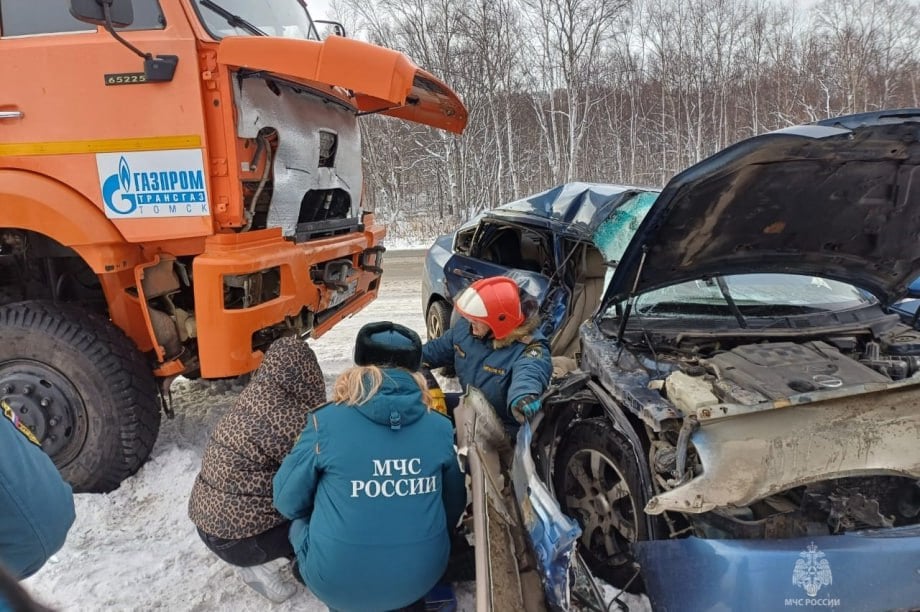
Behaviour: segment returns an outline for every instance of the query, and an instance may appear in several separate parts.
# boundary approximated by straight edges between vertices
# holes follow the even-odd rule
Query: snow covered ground
[[[160,435],[148,464],[111,494],[81,494],[76,496],[77,517],[64,548],[38,573],[23,583],[37,600],[62,611],[123,610],[215,611],[220,610],[322,611],[326,608],[305,589],[283,604],[273,605],[239,581],[233,568],[213,556],[201,542],[187,516],[187,502],[211,428],[234,401],[242,387],[223,381],[213,383],[180,379],[172,385],[175,419],[163,421]],[[425,338],[420,293],[421,253],[404,254],[387,253],[386,272],[379,297],[371,306],[312,343],[326,376],[327,390],[336,376],[352,363],[353,340],[358,329],[365,323],[378,320],[392,320],[414,328]],[[474,591],[471,584],[458,587],[459,610],[474,610]]]

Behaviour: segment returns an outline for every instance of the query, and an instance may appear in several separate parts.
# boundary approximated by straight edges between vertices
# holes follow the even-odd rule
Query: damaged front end
[[[633,445],[643,456],[631,467],[623,454],[612,458],[626,471],[649,474],[628,488],[636,507],[635,523],[646,517],[651,523],[647,531],[627,531],[616,554],[632,554],[655,610],[708,609],[722,604],[729,609],[778,609],[803,606],[874,610],[910,607],[920,603],[920,414],[920,334],[884,315],[870,325],[810,334],[796,342],[774,337],[751,345],[744,336],[682,332],[665,341],[663,333],[649,334],[647,350],[620,351],[616,342],[588,323],[583,329],[583,367],[598,379],[595,396],[605,396],[619,414],[619,427],[634,429]],[[891,557],[905,560],[896,574],[864,569]],[[698,581],[690,588],[674,588],[680,578],[703,574],[712,578],[712,587]]]
[[[213,144],[211,180],[213,184],[216,233],[205,238],[204,251],[193,259],[197,347],[202,377],[230,377],[253,370],[261,362],[261,351],[280,335],[307,334],[318,337],[374,300],[380,288],[386,229],[364,204],[360,116],[379,113],[457,133],[464,131],[468,111],[452,90],[397,51],[339,36],[318,40],[291,37],[227,35],[203,50],[206,111],[215,117],[209,139]]]

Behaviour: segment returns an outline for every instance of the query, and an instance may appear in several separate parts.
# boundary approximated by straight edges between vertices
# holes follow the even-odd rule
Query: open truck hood
[[[219,44],[217,60],[221,65],[271,73],[283,78],[315,86],[333,86],[350,90],[354,95],[352,102],[359,112],[384,114],[460,134],[466,126],[468,113],[456,93],[434,76],[417,67],[402,53],[360,41],[332,35],[322,42],[301,39],[240,36],[223,38]]]
[[[920,268],[920,108],[855,115],[776,131],[742,141],[676,175],[663,190],[629,243],[606,292],[602,310],[627,297],[634,285],[636,293],[710,276],[757,272],[804,274],[836,279],[866,289],[887,304],[903,295]]]

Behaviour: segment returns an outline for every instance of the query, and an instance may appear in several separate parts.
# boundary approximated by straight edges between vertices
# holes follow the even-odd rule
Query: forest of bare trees
[[[471,113],[468,128],[460,137],[374,116],[364,123],[366,200],[390,225],[393,236],[424,242],[481,211],[573,179],[661,187],[674,173],[740,139],[774,129],[836,115],[890,108],[920,106],[920,0],[339,0],[332,5],[351,33],[402,51],[457,90]]]

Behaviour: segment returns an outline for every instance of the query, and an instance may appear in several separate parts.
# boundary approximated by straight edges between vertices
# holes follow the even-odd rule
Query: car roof
[[[557,233],[584,240],[590,240],[598,226],[609,217],[612,212],[630,196],[638,192],[657,192],[650,188],[610,184],[579,182],[570,182],[507,204],[483,213],[482,219],[493,219],[543,227]]]

